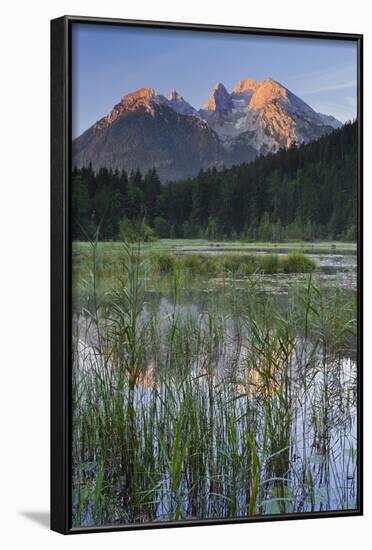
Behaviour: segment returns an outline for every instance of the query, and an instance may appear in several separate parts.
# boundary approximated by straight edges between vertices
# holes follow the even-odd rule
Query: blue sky
[[[200,108],[205,102],[215,83],[221,81],[230,92],[240,78],[261,80],[270,76],[280,82],[318,111],[334,116],[343,122],[356,118],[356,106],[357,52],[355,43],[344,41],[239,35],[160,29],[107,26],[74,23],[72,32],[73,72],[73,138],[78,135],[111,110],[122,96],[141,87],[153,87],[158,92],[167,95],[173,87],[196,108]]]

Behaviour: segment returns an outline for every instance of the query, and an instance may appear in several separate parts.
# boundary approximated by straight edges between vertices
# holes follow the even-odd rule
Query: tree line
[[[206,238],[211,240],[236,239],[269,241],[331,239],[352,240],[356,238],[357,188],[357,127],[355,122],[346,124],[341,128],[313,142],[297,146],[258,158],[253,162],[220,170],[213,168],[202,171],[195,177],[162,185],[155,168],[142,175],[139,169],[129,174],[104,168],[94,172],[91,166],[72,170],[71,222],[72,238],[77,241],[90,239],[99,226],[101,240],[118,240],[139,235],[145,240],[156,238]]]

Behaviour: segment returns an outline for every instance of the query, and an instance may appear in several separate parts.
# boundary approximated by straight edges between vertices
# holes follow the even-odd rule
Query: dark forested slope
[[[205,237],[209,239],[236,238],[268,240],[301,239],[354,239],[356,230],[357,172],[357,126],[354,121],[313,142],[258,158],[253,162],[226,169],[201,171],[197,177],[162,185],[155,170],[150,170],[143,176],[139,170],[130,173],[101,169],[95,174],[91,166],[74,170],[72,182],[72,234],[74,239],[85,239],[93,234],[99,222],[101,238],[107,240],[119,238],[120,229],[141,220],[160,237],[183,237],[188,238]]]

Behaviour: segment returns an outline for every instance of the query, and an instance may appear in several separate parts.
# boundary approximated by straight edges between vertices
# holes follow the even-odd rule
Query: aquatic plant
[[[116,257],[115,286],[101,299],[99,289],[100,246],[97,240],[92,243],[90,274],[78,283],[85,287],[83,305],[78,301],[73,334],[73,525],[101,525],[201,518],[227,518],[253,515],[351,508],[356,506],[356,448],[355,294],[336,289],[324,291],[310,273],[305,284],[298,285],[284,303],[275,295],[265,295],[257,289],[253,277],[244,294],[231,281],[219,298],[225,302],[225,308],[216,307],[216,297],[207,295],[199,312],[184,306],[184,271],[210,273],[222,259],[206,255],[171,257],[157,255],[157,269],[166,274],[167,302],[160,295],[151,304],[146,285],[154,267],[154,256],[145,253],[141,244],[124,244]],[[278,256],[265,258],[269,269],[278,269]],[[289,265],[302,263],[301,255],[290,258]]]

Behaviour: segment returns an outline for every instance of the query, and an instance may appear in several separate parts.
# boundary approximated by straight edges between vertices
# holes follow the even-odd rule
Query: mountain
[[[252,79],[241,79],[237,84],[231,94],[232,98],[238,100],[244,99],[249,100],[255,91],[257,89],[258,85],[256,81]]]
[[[73,164],[80,167],[91,163],[94,170],[102,167],[123,169],[127,171],[139,169],[144,172],[155,167],[159,175],[164,181],[194,175],[202,168],[221,165],[225,152],[217,135],[204,120],[197,116],[179,113],[188,111],[186,102],[180,96],[172,94],[170,100],[158,94],[151,88],[143,88],[135,92],[127,95],[112,109],[111,113],[97,122],[73,142]]]
[[[245,159],[245,149],[250,155],[254,149],[255,155],[265,154],[289,147],[294,143],[306,143],[334,130],[343,124],[332,117],[318,113],[303,101],[278,82],[270,78],[258,83],[251,79],[241,79],[230,95],[223,86],[223,93],[216,95],[216,91],[221,89],[219,83],[213,90],[207,105],[198,112],[218,134],[226,149],[242,163]]]
[[[142,88],[123,97],[107,116],[98,121],[74,141],[72,146],[73,164],[79,167],[91,163],[95,170],[103,166],[131,171],[139,168],[143,172],[155,167],[163,181],[193,176],[202,168],[228,166],[250,161],[260,155],[272,153],[295,144],[307,143],[343,125],[333,117],[319,113],[277,81],[270,78],[257,82],[252,79],[241,79],[230,93],[220,81],[214,86],[205,105],[198,111],[173,88],[168,97],[156,93],[153,88]]]
[[[181,114],[186,115],[197,115],[197,110],[193,107],[180,95],[178,93],[175,89],[172,89],[167,99],[167,103],[172,109]]]
[[[203,109],[200,110],[201,116],[207,116],[211,113],[214,113],[216,115],[226,115],[232,111],[233,107],[233,102],[231,97],[222,83],[217,83],[213,89]]]

